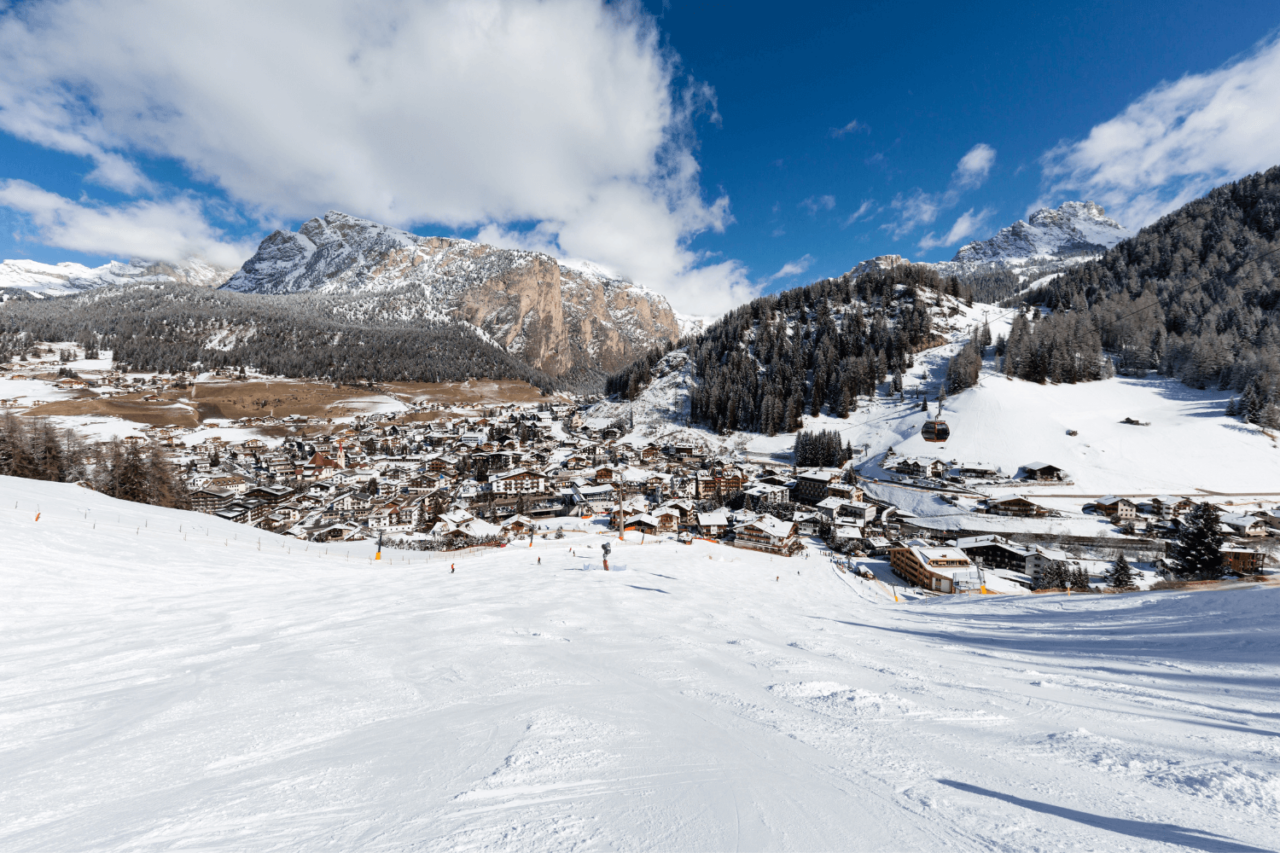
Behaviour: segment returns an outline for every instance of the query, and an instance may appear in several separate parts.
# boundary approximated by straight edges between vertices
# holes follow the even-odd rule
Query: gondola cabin
[[[925,441],[935,443],[942,443],[947,441],[950,435],[950,430],[946,422],[941,420],[929,420],[922,427],[921,435]]]

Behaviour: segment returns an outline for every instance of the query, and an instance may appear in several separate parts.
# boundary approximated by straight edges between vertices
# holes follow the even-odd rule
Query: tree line
[[[179,473],[160,450],[154,447],[145,452],[140,447],[113,442],[89,446],[70,430],[58,430],[46,421],[29,425],[21,418],[8,413],[0,422],[0,475],[55,482],[83,483],[106,495],[135,502],[177,509],[190,509],[189,496]]]
[[[1078,315],[1099,334],[1101,346],[1113,354],[1120,373],[1141,374],[1152,370],[1196,388],[1242,391],[1242,417],[1265,426],[1280,426],[1280,282],[1275,274],[1280,264],[1280,238],[1280,166],[1218,188],[1161,219],[1109,250],[1101,259],[1077,266],[1028,295],[1028,301],[1064,315]]]
[[[850,274],[758,299],[728,313],[692,341],[681,343],[691,360],[695,384],[690,397],[690,419],[721,432],[744,430],[774,434],[800,429],[803,416],[826,412],[842,419],[857,409],[858,398],[875,395],[879,385],[891,380],[891,390],[901,391],[904,371],[914,365],[913,353],[940,342],[933,329],[931,309],[945,305],[944,296],[967,296],[955,278],[943,279],[931,267],[903,265],[890,269],[869,272],[855,278]],[[634,399],[647,385],[654,368],[670,349],[663,346],[607,379],[606,389],[624,399]]]
[[[598,375],[553,379],[488,341],[471,325],[446,319],[417,319],[402,322],[387,318],[383,307],[361,311],[343,301],[356,297],[297,294],[282,296],[254,295],[175,284],[102,289],[55,299],[12,298],[0,305],[0,358],[20,357],[37,341],[74,341],[88,352],[111,349],[116,365],[122,369],[163,372],[249,368],[265,374],[351,384],[394,381],[445,382],[479,378],[524,380],[546,392],[598,383]]]
[[[840,434],[834,430],[810,431],[800,430],[796,435],[794,446],[794,464],[801,467],[841,467],[855,455],[851,443],[841,441]]]

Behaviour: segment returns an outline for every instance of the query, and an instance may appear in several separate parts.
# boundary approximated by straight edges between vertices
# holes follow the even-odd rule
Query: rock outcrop
[[[586,266],[566,263],[537,252],[504,249],[460,239],[420,236],[334,211],[305,223],[297,233],[278,231],[264,239],[257,252],[224,286],[228,289],[248,293],[275,294],[307,293],[333,296],[334,313],[353,321],[451,319],[471,324],[486,338],[552,377],[612,371],[626,365],[653,345],[679,337],[678,319],[664,297]]]

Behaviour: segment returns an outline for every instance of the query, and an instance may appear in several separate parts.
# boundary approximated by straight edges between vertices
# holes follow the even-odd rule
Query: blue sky
[[[935,261],[1046,204],[1091,197],[1129,226],[1140,225],[1221,182],[1280,162],[1280,8],[1273,3],[850,4],[599,3],[587,0],[383,4],[376,12],[336,0],[261,5],[233,0],[205,11],[147,0],[22,2],[0,13],[0,251],[5,257],[98,264],[111,257],[200,255],[233,266],[267,233],[335,208],[427,234],[452,234],[586,258],[666,293],[683,310],[710,314],[753,295],[845,271],[863,258],[888,253]]]

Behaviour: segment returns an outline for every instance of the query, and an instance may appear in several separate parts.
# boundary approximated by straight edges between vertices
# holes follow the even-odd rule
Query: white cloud
[[[119,255],[175,262],[197,256],[217,265],[235,268],[252,254],[256,243],[238,243],[229,241],[218,231],[209,226],[200,203],[188,197],[167,201],[141,200],[117,207],[91,206],[73,201],[21,180],[0,181],[0,204],[26,214],[37,230],[37,238],[42,243],[88,254]]]
[[[812,196],[802,201],[798,206],[804,208],[812,215],[814,215],[821,210],[832,210],[836,204],[836,198],[832,195],[824,195],[820,196]]]
[[[831,137],[839,138],[852,133],[858,133],[869,132],[869,128],[866,124],[854,119],[844,126],[840,128],[831,128],[830,133]]]
[[[846,227],[864,219],[874,215],[877,211],[873,200],[864,200],[858,208],[843,221],[842,227]]]
[[[964,192],[980,187],[988,177],[996,158],[996,149],[984,143],[977,143],[958,162],[945,191],[940,193],[927,193],[917,188],[907,195],[898,194],[889,205],[899,213],[897,221],[880,227],[890,231],[896,240],[921,226],[933,224],[940,213],[956,206]]]
[[[973,235],[982,228],[995,211],[991,208],[986,208],[976,214],[972,208],[959,216],[947,234],[939,238],[932,232],[927,233],[919,242],[919,248],[925,251],[935,248],[953,245]]]
[[[215,4],[182,4],[158,0],[69,0],[8,7],[0,16],[0,129],[42,145],[90,158],[96,166],[89,179],[129,193],[158,192],[138,167],[142,157],[172,158],[221,189],[250,217],[301,219],[335,208],[403,227],[434,222],[457,228],[524,222],[544,223],[540,238],[570,255],[592,258],[672,297],[683,310],[720,311],[752,292],[740,263],[709,264],[686,246],[697,233],[723,230],[732,220],[726,198],[703,199],[694,126],[699,116],[718,121],[712,89],[677,75],[678,59],[663,47],[655,24],[637,3],[590,0],[481,0],[360,4],[343,0],[229,0]]]
[[[1215,186],[1280,163],[1280,39],[1272,38],[1242,57],[1214,71],[1188,75],[1173,83],[1163,83],[1142,96],[1117,116],[1093,128],[1083,140],[1060,144],[1042,157],[1046,191],[1033,210],[1066,196],[1096,200],[1124,225],[1136,229],[1208,191]]]
[[[787,262],[775,273],[768,278],[770,282],[785,278],[790,278],[802,274],[810,268],[814,260],[811,255],[807,254],[802,257],[794,261]]]
[[[994,148],[984,143],[978,143],[961,158],[953,175],[952,184],[956,189],[967,189],[979,187],[984,183],[995,161],[996,153]]]

